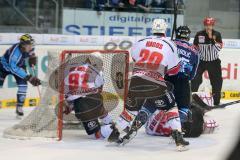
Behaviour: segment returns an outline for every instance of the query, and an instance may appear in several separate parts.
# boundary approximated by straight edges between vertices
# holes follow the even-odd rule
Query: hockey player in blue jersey
[[[177,107],[178,105],[180,119],[182,123],[186,122],[189,118],[190,112],[189,110],[191,93],[190,88],[190,79],[191,81],[194,77],[199,63],[199,56],[197,52],[193,46],[189,43],[190,38],[190,34],[191,32],[188,26],[181,26],[177,28],[176,34],[176,38],[175,43],[177,46],[178,53],[181,60],[181,66],[180,70],[178,74],[173,76],[166,76],[165,79],[166,80],[170,82],[174,85],[174,90],[173,92],[176,99]]]
[[[35,66],[36,64],[37,59],[34,53],[34,40],[31,35],[27,34],[20,36],[20,42],[16,44],[15,44],[8,49],[0,59],[0,88],[2,88],[5,79],[7,75],[13,75],[16,80],[17,86],[18,86],[17,97],[16,113],[19,117],[24,115],[23,110],[22,108],[26,97],[27,87],[27,81],[31,83],[33,86],[37,86],[41,84],[40,80],[38,78],[27,73],[26,68],[25,61],[27,58],[30,66]]]

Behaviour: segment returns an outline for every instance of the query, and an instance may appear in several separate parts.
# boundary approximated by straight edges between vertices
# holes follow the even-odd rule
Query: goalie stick
[[[209,111],[213,109],[225,108],[225,107],[235,104],[240,103],[240,100],[238,100],[222,104],[218,105],[212,106],[207,105],[197,94],[193,94],[192,96],[193,100],[194,101],[201,106],[204,110]]]

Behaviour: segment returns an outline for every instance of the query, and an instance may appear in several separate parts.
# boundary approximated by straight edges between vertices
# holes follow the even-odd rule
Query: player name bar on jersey
[[[160,49],[162,49],[163,45],[163,44],[151,41],[147,41],[146,46],[147,47],[154,47]]]

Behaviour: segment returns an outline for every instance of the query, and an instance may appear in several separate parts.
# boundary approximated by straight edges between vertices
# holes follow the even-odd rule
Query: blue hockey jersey
[[[190,80],[192,80],[194,77],[196,73],[198,67],[199,61],[199,56],[197,51],[189,42],[182,40],[177,39],[174,41],[177,46],[177,51],[181,60],[181,66],[180,70],[178,74],[179,77],[186,77]]]
[[[25,66],[25,59],[29,58],[30,54],[29,53],[21,52],[19,45],[19,43],[15,44],[7,50],[3,56],[1,57],[0,58],[0,62],[2,65],[3,69],[7,72],[9,72],[21,78],[25,78],[27,75],[26,71],[24,70]]]

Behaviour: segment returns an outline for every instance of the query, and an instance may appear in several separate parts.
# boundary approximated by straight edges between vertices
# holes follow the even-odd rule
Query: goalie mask
[[[103,69],[103,58],[101,53],[99,52],[94,52],[90,54],[89,54],[86,59],[85,62],[86,63],[87,63],[94,67],[99,71],[102,71]]]

